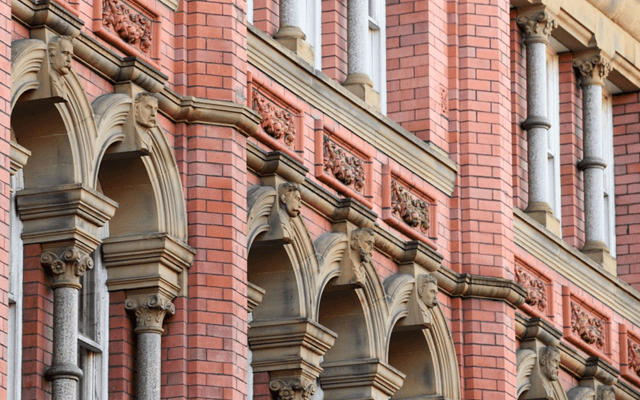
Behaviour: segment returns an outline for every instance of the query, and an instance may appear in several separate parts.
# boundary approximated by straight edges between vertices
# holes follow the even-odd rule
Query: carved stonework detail
[[[56,95],[66,97],[65,83],[63,81],[63,77],[72,71],[71,61],[74,55],[72,42],[72,37],[68,36],[56,36],[51,38],[48,44],[49,59],[51,70],[50,76],[55,96]]]
[[[597,400],[615,400],[615,394],[616,396],[615,388],[614,386],[606,385],[603,385],[599,386],[598,391]]]
[[[365,177],[364,162],[360,159],[354,156],[350,155],[344,150],[338,146],[325,135],[323,139],[324,157],[324,170],[332,175],[341,182],[347,186],[353,185],[354,189],[358,192],[362,193],[365,186]]]
[[[580,73],[583,85],[596,84],[603,85],[605,79],[611,71],[611,64],[602,54],[596,54],[583,58],[577,58],[573,60],[573,66],[577,68]]]
[[[292,147],[294,143],[296,132],[295,122],[293,114],[284,109],[279,109],[271,102],[264,97],[261,93],[254,89],[252,93],[253,100],[252,108],[262,116],[261,125],[265,132],[276,139],[282,139],[287,146]]]
[[[522,286],[527,291],[527,295],[525,302],[531,306],[537,308],[541,311],[545,311],[547,304],[547,298],[546,285],[543,281],[527,271],[522,266],[516,266],[516,282]]]
[[[448,93],[447,89],[443,86],[441,86],[440,89],[440,103],[441,113],[443,114],[447,114],[448,110]]]
[[[151,132],[149,131],[157,126],[157,121],[158,99],[149,93],[144,92],[139,94],[138,94],[135,100],[135,111],[136,133],[140,141],[140,150],[146,153],[150,152],[152,145]]]
[[[418,295],[424,305],[428,308],[432,308],[437,305],[437,301],[438,283],[437,279],[433,276],[429,274],[422,274],[417,276],[417,287]]]
[[[102,22],[105,27],[116,33],[123,41],[140,50],[142,53],[149,54],[150,52],[152,37],[152,21],[143,15],[137,12],[123,3],[117,0],[105,0],[102,15]]]
[[[539,360],[540,368],[544,376],[550,381],[555,381],[558,379],[561,357],[560,352],[558,348],[554,346],[547,346],[540,350]]]
[[[301,199],[300,188],[298,184],[291,182],[281,184],[278,188],[279,200],[281,204],[282,209],[284,209],[288,215],[292,218],[299,216],[301,207]]]
[[[294,379],[275,379],[271,380],[269,387],[272,392],[274,392],[276,400],[309,400],[316,390],[315,384],[306,378],[296,378]]]
[[[369,228],[361,228],[354,230],[351,234],[351,244],[350,242],[351,249],[358,253],[360,263],[354,263],[354,273],[358,283],[363,284],[366,276],[365,269],[365,264],[371,264],[372,260],[372,254],[375,242],[375,235],[373,229]]]
[[[135,297],[127,298],[125,305],[125,309],[134,311],[136,318],[136,327],[134,331],[137,333],[144,332],[164,333],[162,326],[164,318],[167,313],[171,314],[175,314],[175,307],[171,301],[165,299],[156,293],[145,297]]]
[[[640,345],[628,339],[628,368],[633,371],[640,377]]]
[[[591,345],[595,345],[599,350],[604,350],[605,342],[605,337],[604,324],[603,320],[590,314],[575,302],[571,302],[571,327],[572,331],[579,335],[583,341]]]
[[[53,251],[44,251],[41,255],[41,264],[50,268],[53,276],[52,288],[67,287],[81,288],[80,282],[80,278],[88,270],[93,268],[93,260],[89,255],[75,248],[63,250],[60,254]]]
[[[427,234],[430,224],[428,212],[428,203],[425,201],[414,197],[403,187],[393,180],[391,186],[391,204],[392,212],[397,215],[408,225],[414,228],[418,228],[422,233]]]
[[[524,33],[527,40],[538,40],[546,42],[551,32],[559,25],[547,11],[542,11],[532,15],[522,15],[517,18],[517,23]]]

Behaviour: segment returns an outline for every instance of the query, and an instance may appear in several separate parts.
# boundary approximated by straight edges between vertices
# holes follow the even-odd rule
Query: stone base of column
[[[373,83],[370,77],[366,74],[350,74],[343,84],[344,87],[363,100],[377,111],[381,111],[380,96],[373,88]]]
[[[603,266],[605,270],[616,276],[617,276],[617,260],[610,253],[608,248],[604,242],[598,241],[590,241],[592,242],[587,242],[581,251],[590,258]]]
[[[279,30],[274,36],[274,37],[278,42],[301,58],[310,65],[314,66],[314,48],[306,41],[306,37],[299,27],[289,26],[282,26]]]
[[[548,230],[555,234],[556,236],[561,237],[561,226],[560,222],[553,214],[553,212],[548,203],[542,202],[534,202],[529,205],[525,211],[532,218],[542,225]]]

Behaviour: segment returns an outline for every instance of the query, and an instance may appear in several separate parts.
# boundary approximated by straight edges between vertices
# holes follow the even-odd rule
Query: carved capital
[[[581,57],[573,59],[573,66],[577,68],[581,77],[581,86],[592,85],[597,85],[604,86],[604,80],[612,70],[611,63],[602,54],[599,53],[595,54],[591,54]]]
[[[558,25],[552,16],[548,12],[543,10],[532,14],[522,15],[517,18],[517,25],[524,31],[525,37],[525,43],[531,43],[540,42],[548,44],[548,37],[551,33]]]
[[[167,313],[171,314],[175,314],[175,307],[172,302],[156,294],[145,296],[136,296],[128,298],[125,303],[125,309],[135,312],[136,320],[136,327],[134,331],[137,333],[150,332],[162,334],[164,331],[162,327],[164,318]]]
[[[299,379],[290,379],[286,380],[282,379],[274,379],[270,381],[269,388],[274,394],[276,400],[309,400],[316,390],[315,384],[307,379],[303,378]]]
[[[63,287],[81,288],[80,278],[85,272],[93,267],[93,260],[88,254],[76,248],[69,248],[59,251],[50,250],[44,251],[41,255],[41,264],[50,268],[53,276],[53,281],[51,285],[52,289]]]

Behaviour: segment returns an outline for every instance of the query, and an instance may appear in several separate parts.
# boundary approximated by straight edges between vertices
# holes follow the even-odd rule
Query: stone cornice
[[[429,182],[444,193],[450,196],[454,189],[457,166],[444,152],[421,141],[396,123],[376,111],[336,82],[325,76],[299,60],[273,39],[249,25],[248,30],[248,59],[250,63],[299,96],[324,112],[358,136],[375,146],[405,167],[411,170],[421,178]]]
[[[519,285],[513,281],[508,279],[467,274],[458,274],[446,267],[443,266],[433,274],[438,278],[439,288],[452,297],[471,298],[478,298],[491,300],[502,301],[514,308],[518,307],[525,301],[526,295],[526,291]]]
[[[636,306],[640,300],[640,293],[629,285],[607,271],[597,263],[550,232],[534,221],[521,210],[514,209],[514,221],[515,243],[521,248],[544,263],[564,277],[583,289],[586,293],[599,299],[616,313],[629,320],[632,324],[640,326],[640,309]]]

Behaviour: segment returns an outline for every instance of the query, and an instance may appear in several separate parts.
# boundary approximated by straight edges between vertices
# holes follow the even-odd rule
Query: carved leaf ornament
[[[291,113],[284,109],[277,109],[275,105],[269,101],[259,92],[254,89],[252,95],[253,99],[252,106],[253,110],[257,111],[262,117],[261,126],[265,132],[276,139],[282,139],[287,146],[293,147],[295,136],[296,134],[294,117]]]
[[[102,17],[104,26],[116,33],[125,42],[137,48],[145,54],[149,54],[151,45],[152,35],[152,24],[150,19],[130,8],[126,5],[121,3],[117,0],[105,0],[104,4]]]
[[[537,307],[541,311],[545,311],[547,304],[547,295],[544,282],[540,279],[529,273],[521,266],[516,266],[516,282],[523,286],[527,292],[525,302],[533,307]]]
[[[339,147],[326,136],[324,136],[324,149],[323,153],[324,165],[324,170],[332,175],[341,182],[348,186],[353,185],[354,189],[359,192],[363,192],[365,185],[365,177],[364,164],[362,160],[354,156],[348,155],[347,152]]]
[[[595,345],[598,349],[603,350],[605,343],[604,323],[601,319],[591,315],[580,306],[572,301],[571,303],[571,329],[582,338],[582,340],[591,345]]]
[[[404,188],[394,181],[391,184],[391,204],[392,212],[396,214],[408,225],[414,228],[418,228],[422,232],[426,234],[430,226],[428,211],[428,205],[426,201],[415,198]]]
[[[640,377],[640,345],[628,339],[628,365],[629,369],[633,370]]]

